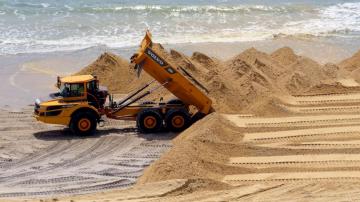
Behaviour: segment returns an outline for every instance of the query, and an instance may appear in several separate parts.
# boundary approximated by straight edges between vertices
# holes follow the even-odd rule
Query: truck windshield
[[[72,84],[66,83],[62,83],[60,86],[60,96],[65,97],[79,97],[84,95],[84,84],[82,83],[70,83]]]

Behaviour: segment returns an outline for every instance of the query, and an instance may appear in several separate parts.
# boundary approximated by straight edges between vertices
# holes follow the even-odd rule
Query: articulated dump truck
[[[90,75],[85,75],[62,77],[58,77],[57,86],[60,92],[51,94],[48,100],[44,100],[36,99],[34,113],[35,118],[39,121],[51,124],[59,124],[67,126],[76,134],[81,135],[92,135],[98,125],[105,121],[101,118],[105,116],[110,119],[137,121],[136,123],[138,130],[143,133],[154,133],[165,129],[170,131],[177,132],[184,130],[193,123],[213,111],[211,99],[203,92],[207,90],[184,69],[180,67],[176,67],[172,65],[153,50],[152,45],[151,33],[147,32],[137,53],[131,57],[131,63],[135,65],[135,70],[139,73],[143,70],[149,74],[154,80],[132,93],[118,102],[114,101],[112,95],[110,95],[106,89],[99,86],[99,81],[96,76]],[[159,103],[151,102],[145,102],[137,103],[161,87],[165,88],[173,94],[177,99],[173,99],[166,102],[160,101]],[[195,107],[196,110],[189,110]]]

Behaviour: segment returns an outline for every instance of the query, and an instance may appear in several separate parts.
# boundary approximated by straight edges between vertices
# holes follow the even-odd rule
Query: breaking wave
[[[312,4],[249,5],[135,5],[119,5],[110,3],[90,4],[81,5],[60,3],[14,3],[10,0],[0,2],[0,54],[13,54],[27,52],[44,52],[62,50],[73,50],[102,45],[113,47],[137,46],[146,29],[150,29],[156,37],[157,41],[164,43],[232,42],[239,41],[252,41],[291,36],[300,38],[325,37],[338,37],[359,39],[360,35],[360,2],[339,3],[330,5]]]

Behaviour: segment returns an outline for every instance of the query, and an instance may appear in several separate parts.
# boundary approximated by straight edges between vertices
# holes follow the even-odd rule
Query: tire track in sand
[[[286,103],[297,106],[306,105],[342,105],[350,103],[355,103],[360,104],[360,93],[349,93],[347,94],[332,94],[322,95],[302,96],[295,96],[283,97],[281,100]]]
[[[345,126],[347,127],[341,126],[343,127],[335,127],[315,128],[309,129],[293,130],[277,131],[261,132],[245,133],[242,141],[247,142],[274,142],[272,141],[281,142],[295,139],[304,138],[315,137],[322,138],[326,138],[330,136],[340,137],[349,136],[356,137],[360,138],[360,126]]]
[[[294,113],[305,114],[325,114],[344,113],[349,113],[360,112],[360,106],[340,106],[322,107],[318,107],[320,106],[314,107],[295,107],[291,106],[279,105],[289,111]]]
[[[316,150],[343,149],[360,149],[360,140],[355,140],[349,139],[351,140],[335,141],[337,140],[331,141],[332,140],[322,141],[317,141],[297,142],[278,142],[270,143],[260,144],[258,145],[262,147],[275,148],[279,148],[297,150]]]
[[[328,115],[306,116],[293,116],[287,117],[265,118],[260,118],[256,117],[252,118],[247,118],[241,117],[237,115],[231,115],[225,114],[224,117],[232,122],[239,127],[244,128],[250,128],[265,127],[267,128],[286,127],[292,128],[297,127],[310,127],[325,126],[348,125],[355,125],[360,124],[360,114],[350,115]]]
[[[303,168],[334,168],[355,167],[360,164],[360,154],[324,154],[310,155],[298,155],[276,156],[267,156],[245,157],[233,157],[229,159],[229,165],[234,166],[246,167],[257,168],[273,168],[277,167],[290,168],[299,168],[300,171]]]
[[[349,181],[360,181],[360,171],[316,171],[312,172],[286,172],[264,173],[243,174],[235,175],[228,175],[223,178],[223,181],[232,185],[239,185],[245,182],[249,182],[254,181],[252,182],[282,181],[320,181],[324,180],[331,181],[335,180],[340,181],[340,180]]]
[[[282,105],[282,107],[297,113],[309,114],[310,115],[270,118],[248,117],[240,117],[236,115],[223,115],[237,126],[241,128],[251,128],[253,132],[247,132],[243,134],[242,142],[246,142],[250,146],[260,147],[264,150],[265,156],[252,156],[230,157],[227,166],[251,169],[248,173],[225,175],[222,181],[234,185],[239,185],[250,182],[281,182],[304,181],[309,182],[316,181],[355,181],[360,182],[360,155],[356,149],[360,147],[360,128],[359,124],[360,100],[360,94],[346,94],[344,95],[306,96],[289,99],[287,104]],[[271,149],[276,149],[276,155],[271,155]],[[262,129],[262,132],[256,132],[257,128]],[[298,127],[306,127],[306,129],[299,129]],[[265,152],[268,147],[270,152]],[[267,131],[263,132],[265,127]],[[313,154],[310,153],[314,150]]]

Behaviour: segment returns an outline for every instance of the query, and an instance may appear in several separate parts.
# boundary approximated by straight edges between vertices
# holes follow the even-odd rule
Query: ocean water
[[[345,41],[360,41],[360,1],[322,0],[313,1],[307,0],[294,1],[290,0],[201,0],[197,1],[141,0],[35,0],[0,0],[0,55],[40,52],[50,52],[62,50],[77,50],[97,46],[106,46],[112,48],[130,47],[138,45],[146,29],[150,29],[158,42],[171,44],[182,43],[213,42],[228,42],[255,41],[287,36],[344,40]]]

